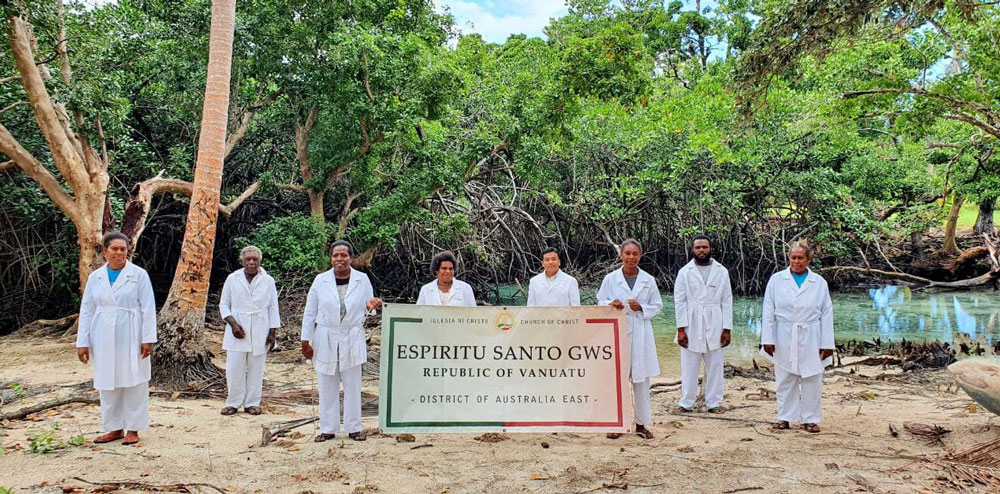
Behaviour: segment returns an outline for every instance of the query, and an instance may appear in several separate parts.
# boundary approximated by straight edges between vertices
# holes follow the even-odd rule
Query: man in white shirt
[[[578,283],[576,279],[561,270],[561,258],[560,253],[555,247],[549,247],[542,252],[542,262],[543,272],[531,278],[529,285],[527,306],[580,306],[580,297]]]
[[[704,391],[706,408],[713,413],[722,413],[723,387],[724,348],[730,344],[733,320],[732,292],[728,270],[712,258],[711,244],[707,237],[700,235],[693,240],[692,250],[693,259],[680,270],[675,281],[674,297],[677,332],[676,342],[681,348],[682,395],[679,404],[679,411],[692,412],[698,391],[698,379],[703,361],[705,365]]]
[[[260,407],[266,354],[274,347],[277,328],[281,327],[275,281],[260,265],[262,256],[261,250],[253,245],[241,249],[240,256],[243,268],[233,272],[226,278],[219,304],[221,316],[227,324],[222,347],[227,353],[226,371],[228,395],[222,415],[234,415],[241,406],[250,415],[261,415]]]

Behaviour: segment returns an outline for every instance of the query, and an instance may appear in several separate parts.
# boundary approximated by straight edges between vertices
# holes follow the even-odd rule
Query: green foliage
[[[14,488],[10,487],[0,486],[0,494],[14,494],[15,492]]]
[[[14,395],[16,399],[21,399],[26,396],[26,388],[22,384],[18,383],[13,383],[8,386],[8,388],[14,391]]]
[[[330,236],[329,227],[313,218],[300,214],[273,218],[260,225],[252,237],[235,239],[239,248],[252,244],[260,248],[263,254],[262,264],[272,275],[286,283],[296,284],[312,278],[316,273],[329,268],[329,255],[327,251]]]
[[[52,452],[57,448],[58,444],[54,435],[56,430],[52,429],[45,431],[36,433],[28,436],[29,442],[29,450],[33,453],[40,455],[46,454]]]

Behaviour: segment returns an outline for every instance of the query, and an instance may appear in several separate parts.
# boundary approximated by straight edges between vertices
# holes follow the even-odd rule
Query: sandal
[[[790,428],[790,425],[788,421],[779,421],[772,424],[771,427],[772,430],[786,430]]]
[[[636,430],[636,434],[641,438],[647,440],[653,439],[654,437],[652,433],[645,426],[641,425],[637,425]]]
[[[119,430],[106,433],[94,439],[93,443],[98,444],[108,443],[114,441],[120,440],[124,438],[124,434],[122,430]]]
[[[126,445],[133,445],[139,443],[139,437],[137,432],[133,431],[129,431],[126,435],[123,444]]]
[[[609,439],[617,439],[621,437],[623,435],[620,433],[609,433],[605,436]]]
[[[687,413],[691,413],[694,411],[693,408],[687,408],[679,405],[674,408],[673,413],[678,414]]]
[[[722,414],[726,411],[720,406],[716,406],[718,407],[714,407],[707,409],[708,414],[709,413],[718,414]]]
[[[819,433],[821,428],[817,425],[819,424],[811,423],[805,423],[807,424],[803,424],[803,428],[806,432],[813,433]]]
[[[258,416],[256,415],[261,415],[262,411],[260,407],[254,406],[250,407],[245,407],[245,412],[251,415]]]
[[[321,433],[314,437],[314,442],[324,442],[335,438],[335,434]]]
[[[229,416],[233,415],[237,413],[237,409],[233,407],[228,407],[228,406],[221,410],[221,415],[228,416]]]
[[[361,442],[362,441],[366,441],[367,436],[366,435],[363,431],[359,431],[357,432],[349,433],[348,436],[352,440]]]

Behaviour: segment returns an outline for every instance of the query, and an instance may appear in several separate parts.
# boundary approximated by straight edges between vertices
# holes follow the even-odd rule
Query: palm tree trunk
[[[160,335],[153,380],[160,384],[182,386],[192,381],[216,378],[222,374],[211,362],[204,343],[204,321],[214,247],[224,158],[226,153],[226,139],[236,0],[213,0],[206,88],[193,188],[180,257],[168,297],[160,313]]]

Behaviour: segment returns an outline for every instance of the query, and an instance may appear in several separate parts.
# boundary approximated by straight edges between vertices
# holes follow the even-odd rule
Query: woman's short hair
[[[623,252],[627,246],[632,245],[636,246],[642,253],[642,245],[638,240],[633,238],[629,238],[622,242],[620,247],[620,251]]]
[[[330,249],[330,254],[332,255],[334,249],[339,246],[344,246],[347,250],[349,255],[353,257],[355,251],[352,243],[346,240],[337,240],[331,244]]]
[[[439,270],[443,262],[451,262],[453,268],[457,268],[457,262],[456,258],[452,252],[448,251],[443,251],[436,254],[432,257],[431,264],[431,271],[436,274]]]
[[[788,246],[787,253],[790,255],[792,251],[800,249],[804,251],[805,254],[808,259],[812,259],[813,255],[813,251],[807,240],[797,240],[792,242]]]
[[[131,242],[128,236],[120,232],[112,232],[107,234],[103,236],[102,242],[103,248],[107,249],[113,241],[117,239],[122,240],[125,242],[127,248],[131,248]]]
[[[240,250],[239,256],[241,263],[244,261],[245,257],[248,253],[254,253],[257,255],[258,259],[262,259],[262,251],[257,247],[253,245],[249,245],[244,247]]]

